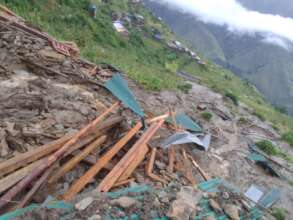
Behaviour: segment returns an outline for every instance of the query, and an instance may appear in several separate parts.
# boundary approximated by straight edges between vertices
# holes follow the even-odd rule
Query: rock
[[[134,199],[126,196],[122,196],[124,197],[121,197],[117,199],[111,201],[110,204],[115,205],[117,205],[121,207],[126,209],[131,207],[135,205],[138,202]]]
[[[193,211],[192,207],[185,203],[181,200],[176,200],[172,203],[171,207],[171,210],[167,213],[167,217],[174,219],[183,220],[189,220],[189,218],[191,214]]]
[[[230,197],[228,192],[223,192],[222,197],[225,199],[229,199],[229,197]]]
[[[213,210],[217,213],[221,213],[222,212],[222,208],[220,206],[215,200],[211,199],[209,199],[209,203]]]
[[[165,169],[166,167],[166,166],[163,162],[157,161],[155,161],[155,165],[161,170]]]
[[[204,104],[199,104],[197,107],[198,110],[201,111],[205,111],[207,108],[208,107]]]
[[[169,211],[166,216],[174,219],[187,220],[188,220],[194,211],[195,212],[197,209],[197,203],[201,200],[202,196],[202,192],[198,191],[197,191],[191,187],[183,187],[179,193],[177,193],[177,199],[173,202]]]
[[[229,204],[225,204],[227,205],[224,205],[224,210],[227,215],[233,220],[240,220],[239,214],[238,210],[239,212],[239,207],[234,205]]]
[[[88,197],[84,199],[77,203],[75,206],[76,209],[81,211],[84,210],[89,207],[94,200],[92,197]]]
[[[94,215],[90,217],[86,220],[102,220],[102,217],[99,215]]]
[[[39,54],[46,59],[55,60],[61,62],[63,62],[66,58],[65,56],[57,52],[56,52],[49,47],[46,47],[46,48],[39,51]]]

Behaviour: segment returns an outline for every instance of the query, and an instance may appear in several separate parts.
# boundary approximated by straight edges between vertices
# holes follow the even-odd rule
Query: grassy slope
[[[98,0],[90,1],[98,3],[98,14],[95,20],[89,17],[86,9],[89,3],[89,0],[6,0],[0,0],[0,3],[7,6],[36,26],[46,31],[60,40],[75,41],[81,49],[81,56],[92,61],[97,63],[104,62],[110,63],[118,68],[140,83],[147,89],[155,90],[170,89],[177,89],[182,82],[175,74],[176,70],[184,70],[201,77],[204,85],[206,85],[214,90],[223,94],[230,92],[234,94],[245,104],[254,109],[257,115],[260,115],[270,121],[283,132],[293,128],[293,119],[274,110],[270,105],[265,102],[260,94],[250,85],[228,71],[209,63],[206,67],[201,67],[184,54],[177,54],[166,48],[165,44],[153,40],[150,36],[150,28],[155,27],[161,31],[164,35],[165,41],[173,38],[172,34],[164,24],[160,23],[154,18],[143,8],[136,9],[129,7],[126,0],[111,0],[106,4]],[[132,11],[138,9],[138,13],[144,15],[146,20],[146,24],[143,28],[129,27],[130,33],[129,39],[125,39],[119,35],[113,30],[111,22],[111,13],[116,12],[120,13]]]

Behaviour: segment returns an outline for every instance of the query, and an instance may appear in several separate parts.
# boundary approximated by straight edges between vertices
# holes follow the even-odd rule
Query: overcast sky
[[[164,5],[193,15],[205,23],[212,23],[217,25],[226,26],[228,30],[237,34],[245,34],[249,35],[260,34],[264,37],[264,42],[276,44],[283,47],[288,48],[288,42],[293,43],[293,19],[284,17],[278,15],[266,14],[255,11],[249,10],[244,7],[235,0],[152,0],[158,2]]]

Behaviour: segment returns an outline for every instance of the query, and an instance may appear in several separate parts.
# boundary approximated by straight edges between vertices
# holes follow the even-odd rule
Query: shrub
[[[213,113],[207,112],[203,112],[201,115],[203,119],[207,120],[205,121],[210,121],[213,115],[211,114]]]
[[[227,98],[231,99],[234,104],[234,105],[238,106],[239,104],[238,97],[232,93],[230,92],[226,92],[225,95]]]
[[[191,88],[192,90],[192,85],[188,83],[186,83],[184,84],[178,85],[178,89],[187,94],[188,93]]]
[[[258,117],[261,121],[265,121],[266,119],[264,115],[258,112],[254,112],[254,115]]]
[[[286,213],[287,213],[286,209],[280,208],[274,208],[273,211],[272,215],[274,216],[276,220],[285,220],[286,218]]]
[[[282,135],[282,139],[288,143],[288,145],[289,143],[292,148],[293,146],[293,131],[289,131],[291,132],[288,132]]]
[[[238,123],[240,124],[244,124],[248,123],[248,120],[246,118],[242,117],[240,119],[239,117]]]
[[[281,152],[280,151],[271,141],[265,140],[263,140],[256,143],[256,145],[257,147],[269,155],[277,155]]]

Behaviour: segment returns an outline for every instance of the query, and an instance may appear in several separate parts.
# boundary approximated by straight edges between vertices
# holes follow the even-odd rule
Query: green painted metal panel
[[[193,120],[187,115],[183,113],[181,114],[176,114],[175,119],[177,124],[181,126],[187,130],[195,132],[202,132],[202,128]],[[169,123],[171,123],[173,124],[174,122],[171,116],[165,120]]]
[[[133,94],[130,90],[127,84],[127,83],[119,73],[115,73],[112,78],[105,83],[105,87],[115,96],[127,107],[131,109],[134,112],[141,117],[144,117],[144,113],[143,111],[137,102]]]
[[[42,206],[35,204],[33,204],[31,205],[21,209],[18,209],[12,212],[5,214],[1,216],[0,215],[0,220],[11,220],[17,217],[19,217],[23,215],[28,212],[32,211],[36,209],[38,209]],[[69,212],[73,210],[73,205],[68,203],[66,203],[62,201],[57,201],[59,202],[53,202],[50,204],[43,206],[44,208],[53,209],[61,209],[66,210]]]
[[[266,159],[263,155],[256,153],[252,152],[254,153],[250,153],[252,154],[248,155],[248,159],[249,159],[253,161],[266,161]]]
[[[275,188],[273,189],[272,189],[262,197],[260,201],[257,203],[262,207],[267,209],[268,208],[269,208],[276,202],[281,198],[281,190],[276,188]]]

